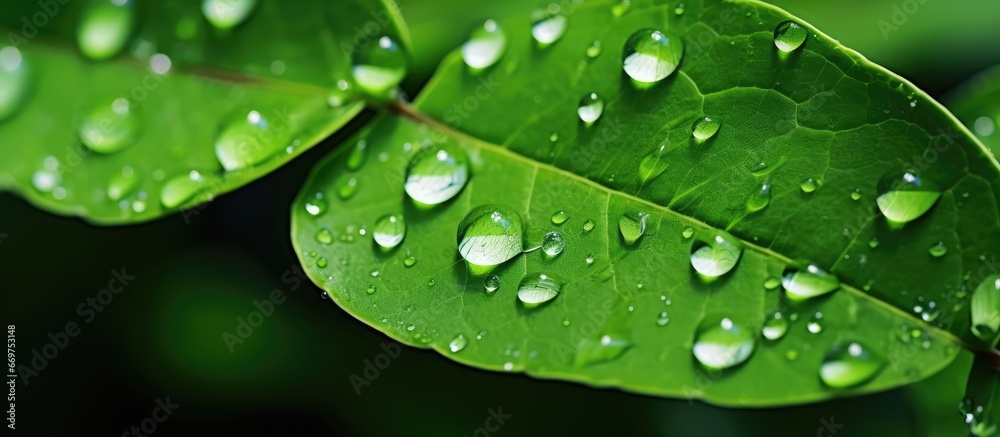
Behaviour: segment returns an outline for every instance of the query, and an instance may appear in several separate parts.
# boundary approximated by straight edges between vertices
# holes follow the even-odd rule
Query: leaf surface
[[[949,364],[961,347],[986,347],[969,333],[968,295],[995,260],[991,249],[997,246],[997,164],[950,114],[906,81],[870,63],[800,21],[809,33],[803,46],[789,54],[778,54],[772,31],[790,15],[757,2],[692,1],[678,14],[673,3],[633,1],[624,14],[618,3],[596,2],[563,11],[569,23],[564,37],[544,48],[531,39],[532,20],[527,16],[501,21],[510,46],[498,64],[482,72],[470,72],[457,51],[447,58],[412,108],[400,106],[403,117],[386,115],[317,167],[293,208],[293,241],[310,277],[350,313],[407,344],[433,348],[458,361],[488,369],[518,372],[662,396],[696,398],[719,404],[753,406],[791,404],[888,389],[924,378]],[[557,231],[566,239],[565,251],[552,259],[539,251],[525,252],[487,273],[468,267],[457,251],[456,229],[468,210],[482,204],[503,204],[524,219],[524,249],[537,248],[546,232]],[[472,164],[470,181],[454,199],[430,209],[416,207],[402,188],[408,161],[421,147],[463,148]],[[646,27],[677,33],[686,44],[679,70],[652,87],[637,87],[622,71],[622,51],[630,34]],[[927,214],[899,228],[889,226],[876,205],[876,186],[884,174],[915,166],[943,188],[941,196]],[[753,352],[744,363],[722,371],[707,370],[692,354],[704,330],[727,319],[753,335]],[[829,350],[856,341],[882,365],[872,379],[846,389],[833,389],[820,380],[819,371]],[[730,232],[744,248],[734,269],[712,282],[697,277],[690,260],[697,241],[720,230]],[[801,262],[810,261],[841,279],[837,292],[795,303],[782,290],[765,288]],[[555,299],[530,309],[517,300],[519,282],[541,272],[563,285]],[[394,250],[383,251],[370,240],[376,219],[389,213],[406,218],[406,239]],[[604,98],[604,115],[590,127],[577,116],[578,101],[593,92]],[[692,124],[706,115],[723,123],[715,135],[703,143],[692,139]],[[647,214],[645,233],[634,242],[620,231],[622,217]],[[760,327],[778,312],[791,324],[779,340],[763,339]],[[499,290],[488,294],[483,285],[490,274],[500,278]],[[319,196],[328,207],[320,215],[308,212]],[[604,50],[593,59],[585,54],[596,39]],[[821,183],[810,193],[800,187],[808,177]],[[365,164],[358,167],[358,144],[364,144]],[[945,255],[930,255],[931,246],[946,246]],[[559,211],[570,218],[561,224],[551,218]]]
[[[982,73],[960,86],[945,99],[948,107],[976,136],[984,144],[990,149],[994,156],[1000,149],[1000,132],[996,129],[1000,123],[1000,67],[996,67]]]

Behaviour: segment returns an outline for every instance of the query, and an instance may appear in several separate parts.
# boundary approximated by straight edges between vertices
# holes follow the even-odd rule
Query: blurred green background
[[[289,240],[289,205],[313,164],[372,115],[368,114],[282,169],[234,193],[221,197],[187,219],[176,215],[149,224],[117,228],[98,228],[38,211],[10,194],[0,194],[0,309],[3,324],[16,324],[19,362],[26,365],[33,349],[41,349],[68,321],[81,324],[81,332],[26,386],[17,387],[18,430],[26,435],[120,435],[150,416],[158,398],[180,406],[156,431],[154,435],[305,435],[343,433],[366,435],[474,435],[497,408],[511,416],[494,434],[795,435],[965,435],[957,406],[970,362],[963,358],[945,372],[922,384],[876,395],[782,409],[730,410],[682,400],[665,400],[559,382],[485,372],[456,364],[433,352],[406,348],[357,395],[350,376],[362,377],[367,361],[376,359],[389,339],[320,298],[319,290],[305,279],[297,289],[287,274],[297,262]],[[994,0],[912,0],[919,8],[896,29],[883,34],[879,20],[892,24],[893,13],[903,0],[784,1],[774,2],[938,97],[979,71],[1000,63],[1000,5]],[[458,45],[482,19],[529,11],[549,2],[519,0],[493,3],[432,0],[399,0],[414,37],[412,53],[415,66],[405,89],[414,96],[441,56]],[[229,351],[222,334],[235,333],[238,317],[246,318],[276,288],[288,296],[245,342]],[[107,285],[112,269],[124,270],[137,278],[88,324],[76,308]]]

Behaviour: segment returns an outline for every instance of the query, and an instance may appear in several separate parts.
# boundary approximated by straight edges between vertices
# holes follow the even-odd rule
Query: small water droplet
[[[463,149],[447,145],[421,149],[411,158],[407,167],[406,175],[405,190],[410,198],[423,205],[436,205],[444,202],[454,197],[465,185],[469,176],[467,155]]]
[[[323,228],[316,232],[315,239],[320,243],[326,245],[332,244],[333,240],[333,235],[331,231],[327,228]]]
[[[664,32],[650,28],[645,28],[634,32],[627,41],[624,48],[622,60],[625,73],[634,80],[643,83],[656,83],[666,78],[674,72],[682,59],[684,48],[684,44],[680,37],[670,32]]]
[[[549,301],[553,299],[561,292],[562,286],[561,282],[545,274],[529,274],[519,284],[517,295],[519,300],[525,304],[530,305],[538,305]]]
[[[807,329],[810,333],[815,334],[822,332],[823,328],[821,323],[822,317],[822,313],[816,312],[807,324]]]
[[[461,54],[466,64],[471,68],[476,70],[488,68],[496,63],[503,55],[506,49],[507,43],[506,35],[494,20],[487,20],[483,25],[475,30],[471,35],[469,40],[461,47]]]
[[[975,336],[984,341],[992,342],[1000,330],[1000,275],[994,274],[986,278],[979,284],[971,298],[971,304],[972,325],[971,330]]]
[[[325,268],[328,264],[328,260],[326,258],[320,257],[322,258],[317,259],[316,263],[317,267],[321,268]]]
[[[821,186],[821,182],[819,180],[811,178],[806,178],[801,181],[800,186],[801,190],[805,193],[811,193],[817,190]]]
[[[549,141],[553,143],[557,142],[559,138],[559,133],[554,131],[550,133],[549,137]]]
[[[668,325],[670,321],[670,318],[667,312],[665,311],[664,311],[659,314],[657,319],[656,322],[657,325],[662,327]]]
[[[405,236],[406,228],[404,219],[400,216],[388,214],[381,217],[377,220],[373,228],[372,233],[374,241],[382,248],[389,249],[397,246],[401,243]]]
[[[595,221],[589,219],[584,222],[584,223],[582,227],[584,233],[588,233],[593,230],[596,226],[596,225]]]
[[[132,1],[126,0],[96,0],[91,2],[84,11],[77,29],[77,42],[82,53],[93,60],[102,60],[110,58],[119,53],[125,46],[132,31],[135,18],[135,14]]]
[[[304,207],[308,214],[312,216],[317,216],[321,215],[326,211],[327,207],[327,203],[323,197],[321,193],[316,193],[312,199],[309,199],[305,202]]]
[[[8,119],[21,109],[29,93],[31,77],[27,62],[23,57],[21,51],[14,47],[8,46],[0,49],[0,121]]]
[[[346,161],[346,165],[349,170],[357,170],[362,167],[366,160],[367,156],[367,142],[364,140],[359,140],[351,150]]]
[[[377,291],[377,287],[374,285],[369,285],[369,286],[366,291],[369,295],[373,294]]]
[[[878,247],[879,243],[878,239],[874,237],[869,241],[869,243],[868,244],[870,248],[874,249]]]
[[[454,353],[459,352],[465,348],[467,344],[467,339],[462,335],[457,335],[449,344],[449,350]]]
[[[661,146],[649,154],[640,162],[639,175],[643,183],[646,183],[660,176],[669,166],[665,156],[667,151],[666,149],[666,145],[661,145]]]
[[[928,251],[931,256],[936,257],[942,257],[948,253],[948,249],[943,242],[938,242],[930,247]]]
[[[110,181],[107,188],[107,195],[110,200],[115,201],[120,201],[133,192],[139,186],[140,177],[136,175],[133,168],[129,166],[124,166],[120,173],[113,177]]]
[[[765,322],[762,328],[762,334],[766,339],[774,341],[783,337],[788,330],[788,322],[779,311],[777,312]]]
[[[765,179],[754,191],[747,200],[746,205],[747,212],[756,212],[762,210],[769,204],[771,195],[771,185],[769,180]]]
[[[733,367],[742,363],[748,359],[753,352],[755,347],[753,333],[742,325],[729,318],[707,318],[700,327],[692,350],[695,357],[702,366],[710,370],[721,370]]]
[[[112,103],[101,105],[95,108],[83,119],[79,131],[79,138],[84,145],[94,152],[108,154],[117,152],[133,144],[138,130],[138,122],[129,102],[124,98],[117,98]]]
[[[685,8],[684,3],[679,3],[677,7],[675,7],[674,11],[675,15],[680,16],[684,15]]]
[[[585,261],[587,265],[592,265],[594,261],[594,258],[593,254],[589,254],[585,260]]]
[[[604,108],[604,100],[595,93],[588,93],[581,98],[578,106],[577,113],[580,119],[586,124],[591,124],[597,121],[602,115]]]
[[[238,25],[247,19],[254,10],[257,4],[257,0],[203,0],[202,5],[202,12],[211,25],[217,29],[223,30],[230,29]]]
[[[569,219],[569,215],[563,211],[556,211],[551,217],[552,223],[556,225],[560,225],[565,222]]]
[[[586,57],[593,59],[599,56],[602,52],[602,46],[601,41],[595,40],[586,50]]]
[[[861,199],[861,192],[859,187],[858,189],[856,189],[850,193],[850,197],[851,199],[856,201]]]
[[[277,155],[283,154],[289,139],[290,131],[287,120],[282,119],[272,120],[254,109],[228,122],[223,125],[216,139],[215,148],[216,157],[227,171],[234,171],[255,166]]]
[[[691,227],[686,227],[682,232],[682,234],[683,238],[687,239],[692,237],[693,236],[695,232],[693,228]]]
[[[169,180],[161,189],[161,203],[166,208],[174,208],[190,201],[209,186],[210,181],[199,172],[192,170],[189,174],[177,176]]]
[[[880,210],[889,221],[896,223],[907,223],[923,215],[935,204],[941,194],[940,190],[934,182],[921,178],[915,171],[889,172],[878,181],[878,194],[876,201]]]
[[[611,8],[613,16],[620,17],[627,13],[631,6],[631,0],[621,0],[620,2],[612,6]]]
[[[835,389],[841,389],[853,387],[864,383],[873,378],[882,369],[882,361],[857,342],[839,342],[831,347],[824,357],[819,372],[820,378],[824,384]]]
[[[482,205],[474,208],[468,212],[459,225],[458,230],[458,250],[465,260],[474,265],[487,266],[498,265],[516,256],[522,252],[522,222],[520,216],[514,211],[504,206],[498,205]]]
[[[702,276],[708,278],[720,277],[733,269],[741,256],[742,246],[738,239],[723,231],[715,231],[693,245],[690,260],[692,267]]]
[[[776,289],[782,282],[780,278],[774,277],[768,277],[764,282],[765,289],[770,290]]]
[[[828,273],[815,264],[809,264],[805,269],[791,269],[787,271],[782,279],[782,284],[789,298],[795,301],[802,301],[829,293],[834,291],[840,286],[839,281],[834,275]]]
[[[566,16],[548,11],[537,14],[531,29],[532,36],[539,45],[543,47],[547,46],[557,41],[564,35],[568,21]]]
[[[693,124],[692,131],[692,135],[697,142],[700,143],[704,142],[712,138],[719,130],[721,126],[721,122],[710,117],[704,117],[699,119]]]
[[[578,366],[582,366],[611,361],[616,359],[626,352],[626,350],[632,346],[632,342],[627,339],[618,336],[610,335],[604,335],[597,339],[586,339],[581,342],[577,350],[577,353],[574,359],[574,364]]]
[[[352,59],[352,75],[359,89],[371,96],[383,98],[401,82],[407,73],[406,55],[400,45],[389,36],[382,36],[353,52]]]
[[[565,247],[565,239],[560,233],[552,231],[554,232],[548,232],[543,238],[541,245],[543,252],[549,257],[554,257],[562,253]]]
[[[500,287],[501,281],[500,283],[500,278],[496,275],[491,275],[484,280],[484,286],[487,292],[491,293],[496,291]]]
[[[638,241],[644,234],[646,230],[646,221],[649,215],[645,213],[639,212],[640,213],[624,214],[619,221],[619,229],[622,237],[627,245],[632,245]]]
[[[807,29],[792,21],[784,21],[777,26],[774,32],[774,43],[777,48],[783,52],[791,52],[799,48],[806,41],[808,34]]]

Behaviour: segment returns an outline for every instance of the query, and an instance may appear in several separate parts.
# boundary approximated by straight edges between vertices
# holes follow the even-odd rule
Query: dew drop
[[[322,215],[326,211],[328,206],[326,201],[323,197],[322,193],[316,193],[313,198],[306,201],[304,207],[307,213],[312,216],[317,216]]]
[[[138,186],[140,179],[135,173],[133,168],[125,165],[119,173],[110,180],[107,189],[107,195],[110,200],[115,201],[119,201],[132,193]]]
[[[811,178],[806,178],[801,181],[800,185],[800,189],[805,193],[811,193],[817,190],[821,185],[821,181]]]
[[[695,357],[702,366],[710,370],[721,370],[733,367],[742,363],[748,359],[753,352],[755,347],[753,333],[741,325],[728,318],[716,318],[707,323],[703,323],[698,333],[692,350]]]
[[[529,274],[519,284],[517,295],[519,300],[523,303],[529,305],[538,305],[549,301],[555,298],[560,292],[562,288],[562,283],[551,277],[544,274]]]
[[[764,288],[768,290],[773,290],[780,286],[782,283],[781,279],[776,277],[768,277],[764,282]]]
[[[197,195],[205,190],[209,185],[209,180],[197,171],[192,171],[185,175],[181,175],[167,181],[161,190],[161,203],[166,208],[174,208],[188,202]]]
[[[584,223],[582,227],[584,233],[588,233],[593,230],[596,226],[596,222],[592,220],[588,219]]]
[[[666,311],[662,311],[658,316],[656,322],[657,325],[662,327],[668,325],[670,321],[670,317]]]
[[[321,268],[325,268],[328,264],[328,260],[326,258],[320,257],[322,258],[317,259],[316,264],[317,267]]]
[[[205,17],[213,27],[222,30],[230,29],[238,25],[247,19],[254,10],[257,4],[257,0],[203,0],[202,5],[202,11]]]
[[[375,97],[386,97],[391,90],[398,86],[407,73],[406,56],[401,46],[389,36],[381,36],[353,53],[352,58],[352,73],[354,81],[363,92]]]
[[[780,339],[787,333],[789,325],[787,319],[783,318],[781,312],[777,312],[765,322],[762,328],[762,334],[766,339],[774,341]]]
[[[458,250],[465,260],[474,265],[487,266],[498,265],[516,256],[522,252],[522,224],[520,216],[514,211],[504,206],[498,205],[482,205],[474,208],[468,212],[459,225],[458,230]]]
[[[586,339],[581,342],[574,360],[574,364],[578,366],[582,366],[605,362],[612,361],[618,358],[623,354],[632,346],[632,342],[627,339],[618,336],[610,335],[604,335],[597,339]]]
[[[800,270],[794,269],[787,271],[782,279],[782,284],[789,298],[794,301],[801,301],[827,294],[836,290],[840,286],[839,281],[834,275],[830,274],[823,270],[815,264],[810,264],[805,268]]]
[[[577,113],[580,119],[586,124],[591,124],[597,121],[602,115],[604,107],[604,100],[595,93],[588,93],[581,98],[578,106]]]
[[[468,159],[464,149],[447,145],[425,148],[416,153],[409,161],[406,172],[406,180],[404,188],[410,198],[422,205],[436,205],[444,202],[454,197],[465,185],[469,176]]]
[[[316,241],[322,244],[327,245],[332,244],[333,240],[333,235],[331,231],[327,228],[323,228],[316,232],[315,237]]]
[[[821,323],[822,317],[822,313],[817,312],[810,320],[807,324],[807,329],[810,333],[815,334],[819,334],[824,329]]]
[[[627,245],[632,245],[638,241],[644,234],[646,230],[646,221],[649,216],[648,214],[639,212],[640,213],[626,214],[619,219],[619,229],[622,237]]]
[[[792,21],[784,21],[777,26],[774,32],[774,43],[777,48],[783,52],[791,52],[799,48],[806,41],[808,34],[807,29]]]
[[[132,0],[93,0],[84,11],[77,29],[77,42],[82,53],[93,60],[102,60],[110,58],[118,54],[125,46],[132,31],[135,18],[135,14]]]
[[[369,285],[369,286],[366,291],[366,293],[370,295],[375,293],[377,291],[377,287],[374,285]],[[412,330],[412,329],[413,328],[409,329]]]
[[[1000,330],[1000,274],[994,274],[983,280],[976,289],[971,299],[971,305],[972,325],[971,330],[976,337],[985,341],[992,342]]]
[[[373,239],[379,246],[385,249],[389,249],[397,246],[401,243],[405,236],[406,229],[405,222],[402,216],[390,215],[381,216],[376,222],[373,229]]]
[[[363,166],[366,160],[368,152],[367,151],[367,142],[364,140],[359,140],[351,150],[346,161],[346,165],[349,170],[358,170]]]
[[[28,95],[31,77],[28,65],[21,52],[15,47],[8,46],[0,49],[0,121],[10,118],[21,109]]]
[[[914,171],[887,173],[879,181],[876,201],[880,210],[890,222],[899,223],[907,223],[925,214],[935,203],[941,195],[940,189],[932,182],[922,178]]]
[[[593,254],[589,254],[585,259],[586,264],[588,265],[592,265],[594,261],[594,257]]]
[[[945,256],[948,251],[947,245],[946,247],[943,242],[939,242],[929,247],[928,251],[930,255],[937,258]]]
[[[721,122],[710,117],[699,118],[693,125],[692,132],[693,137],[699,144],[710,139],[718,132],[721,126]]]
[[[856,201],[860,200],[862,196],[861,195],[860,189],[856,189],[850,193],[850,197],[851,199]]]
[[[490,293],[494,292],[499,289],[500,285],[500,278],[495,275],[491,275],[484,280],[484,287],[486,291]]]
[[[542,240],[541,247],[544,253],[549,257],[554,257],[559,255],[565,249],[565,238],[559,233],[554,231],[546,233]]]
[[[682,232],[682,234],[683,238],[687,239],[692,237],[693,236],[695,232],[693,228],[691,227],[686,227]]]
[[[449,344],[449,350],[453,353],[459,352],[465,348],[467,344],[467,339],[462,335],[457,335]]]
[[[586,50],[586,56],[591,59],[598,57],[602,52],[602,45],[599,40],[595,40]]]
[[[738,239],[723,231],[714,231],[712,235],[708,236],[701,241],[696,242],[692,247],[690,258],[691,266],[702,276],[708,278],[720,277],[733,269],[737,263],[742,253],[742,246]]]
[[[873,378],[882,368],[882,361],[876,357],[858,342],[841,342],[834,345],[825,355],[819,371],[820,380],[829,387],[836,389],[850,388],[864,383]]]
[[[532,36],[539,45],[544,47],[557,41],[564,35],[567,25],[568,20],[565,16],[558,14],[554,14],[547,11],[538,15],[532,26],[531,31]]]
[[[289,141],[290,130],[288,126],[288,119],[271,120],[254,109],[245,114],[223,125],[220,130],[215,143],[215,151],[217,159],[228,172],[252,167],[284,152],[285,148]]]
[[[660,176],[668,167],[668,163],[665,158],[666,151],[666,145],[661,145],[660,147],[649,154],[640,162],[639,175],[643,183],[646,183]]]
[[[748,212],[756,212],[762,210],[769,204],[771,195],[771,185],[769,180],[765,180],[758,186],[748,199],[746,203],[746,208]]]
[[[556,225],[560,225],[568,220],[570,216],[566,212],[562,211],[556,211],[551,217],[551,222]]]
[[[680,37],[670,32],[663,32],[650,28],[645,28],[635,32],[627,39],[623,52],[623,69],[633,80],[644,83],[656,83],[671,75],[676,69],[682,58],[684,46]]]
[[[503,55],[506,49],[507,43],[506,35],[494,20],[487,20],[483,25],[475,30],[471,35],[469,40],[461,47],[461,54],[466,64],[471,68],[476,70],[488,68],[495,64]]]
[[[117,98],[112,103],[99,106],[93,109],[83,120],[79,130],[79,136],[82,143],[89,149],[98,153],[108,154],[120,151],[134,143],[138,127],[138,123],[128,100],[124,98]]]

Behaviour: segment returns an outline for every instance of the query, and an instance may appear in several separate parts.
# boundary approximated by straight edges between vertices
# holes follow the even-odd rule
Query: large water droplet
[[[402,216],[392,215],[384,215],[377,220],[372,231],[374,241],[381,247],[387,249],[398,246],[402,241],[405,235],[406,227]]]
[[[79,136],[82,143],[91,150],[100,153],[115,153],[134,143],[139,124],[128,100],[124,98],[117,98],[112,103],[99,106],[91,111],[83,120],[79,130]]]
[[[120,173],[113,177],[108,184],[107,193],[108,198],[113,201],[119,201],[133,192],[138,185],[140,178],[134,171],[133,167],[127,166],[122,169]]]
[[[782,284],[789,298],[794,301],[800,301],[823,295],[835,291],[839,286],[839,280],[833,275],[828,273],[814,264],[809,264],[805,269],[794,269],[787,271],[782,279]]]
[[[449,344],[449,350],[454,353],[456,353],[464,349],[467,344],[467,339],[462,335],[457,335]]]
[[[209,187],[209,180],[197,171],[192,171],[187,174],[175,177],[166,182],[161,191],[161,203],[166,208],[174,208],[188,202],[204,190]]]
[[[461,47],[461,54],[466,64],[473,69],[485,69],[495,64],[503,55],[506,49],[507,39],[503,30],[492,20],[487,20],[483,25],[475,30],[471,35],[469,40]]]
[[[771,195],[771,185],[769,180],[765,179],[754,191],[747,200],[746,206],[747,212],[756,212],[762,210],[769,204]]]
[[[694,355],[701,365],[710,370],[721,370],[733,367],[742,363],[748,359],[755,349],[755,340],[752,332],[729,318],[715,319],[708,323],[703,323],[697,334],[693,350]]]
[[[763,326],[762,331],[762,335],[769,340],[777,340],[783,337],[787,333],[789,324],[787,318],[786,320],[780,312],[776,312],[773,317],[767,320]]]
[[[222,126],[215,143],[215,151],[217,159],[228,172],[251,167],[261,163],[284,151],[290,136],[288,121],[283,119],[271,120],[257,111],[253,110]]]
[[[811,178],[804,178],[800,183],[800,189],[805,193],[811,193],[817,190],[821,185],[821,181]]]
[[[631,245],[637,242],[644,234],[646,230],[646,221],[650,214],[641,213],[626,214],[621,217],[619,221],[619,229],[622,237],[627,245]]]
[[[632,342],[627,339],[618,336],[604,335],[597,339],[586,339],[581,342],[574,360],[574,364],[578,366],[582,366],[615,360],[623,354],[628,348],[632,346]]]
[[[257,0],[203,0],[202,5],[202,11],[207,20],[217,29],[229,29],[234,27],[245,21],[254,10],[257,4]]]
[[[119,53],[125,46],[132,31],[135,15],[131,0],[93,0],[84,12],[77,30],[77,38],[79,47],[82,53],[91,59],[100,60],[107,59]]]
[[[564,35],[567,25],[567,18],[563,15],[551,13],[547,11],[538,15],[532,26],[531,32],[534,39],[543,47],[551,44],[557,41]]]
[[[406,55],[401,47],[391,37],[383,36],[354,52],[352,58],[352,74],[358,87],[367,94],[377,97],[384,97],[402,81],[407,72]]]
[[[17,48],[8,46],[0,49],[0,121],[7,119],[20,110],[28,94],[30,83],[30,77],[28,65],[22,54]]]
[[[653,83],[661,81],[675,71],[681,60],[684,48],[681,38],[670,32],[662,32],[648,27],[634,32],[626,42],[623,52],[623,70],[634,80],[645,83]]]
[[[565,247],[565,239],[559,232],[548,232],[543,238],[541,245],[543,252],[550,257],[554,257],[562,253]]]
[[[569,218],[569,215],[564,211],[556,211],[551,217],[552,224],[559,225],[566,222]]]
[[[784,21],[777,26],[774,32],[774,43],[777,48],[783,52],[790,52],[799,48],[805,41],[808,35],[807,29],[792,21]]]
[[[591,124],[597,121],[602,115],[604,107],[604,100],[595,93],[588,93],[581,98],[577,111],[579,118],[586,124]]]
[[[938,199],[941,193],[937,185],[930,181],[922,178],[914,171],[889,173],[882,177],[878,184],[878,196],[876,200],[878,207],[888,220],[897,223],[906,223],[920,217],[930,209]]]
[[[500,286],[501,282],[499,277],[495,275],[491,275],[484,280],[484,287],[487,292],[491,293],[496,291]]]
[[[529,274],[519,284],[517,295],[519,300],[528,305],[536,305],[547,302],[553,299],[560,293],[562,286],[561,282],[545,274]]]
[[[447,145],[440,146],[425,148],[416,153],[409,162],[406,172],[405,190],[410,197],[417,202],[426,205],[436,205],[451,199],[463,188],[469,177],[468,159],[464,149]]]
[[[324,214],[328,206],[328,205],[322,194],[323,193],[316,193],[312,198],[305,201],[304,207],[308,214],[312,216],[318,216]]]
[[[821,365],[819,372],[820,379],[829,387],[837,389],[849,388],[866,382],[875,376],[882,368],[883,362],[857,342],[841,342],[834,345],[826,354]]]
[[[693,251],[690,256],[691,265],[702,277],[713,278],[726,274],[734,268],[742,253],[742,244],[733,236],[723,231],[714,231],[701,241],[696,242],[692,247]]]
[[[705,117],[697,120],[692,127],[692,135],[696,141],[700,143],[706,141],[711,138],[717,133],[721,126],[721,122],[710,117]]]
[[[972,331],[975,336],[985,341],[992,342],[1000,329],[1000,274],[994,274],[983,280],[976,289],[971,299]]]
[[[471,264],[483,266],[491,266],[498,265],[516,256],[522,252],[522,224],[520,216],[514,211],[504,206],[498,205],[482,205],[474,208],[468,212],[459,225],[458,230],[458,249],[463,258]]]
[[[643,183],[646,183],[660,176],[668,167],[668,163],[665,158],[666,150],[666,145],[661,145],[660,147],[649,154],[640,162],[639,175]]]

